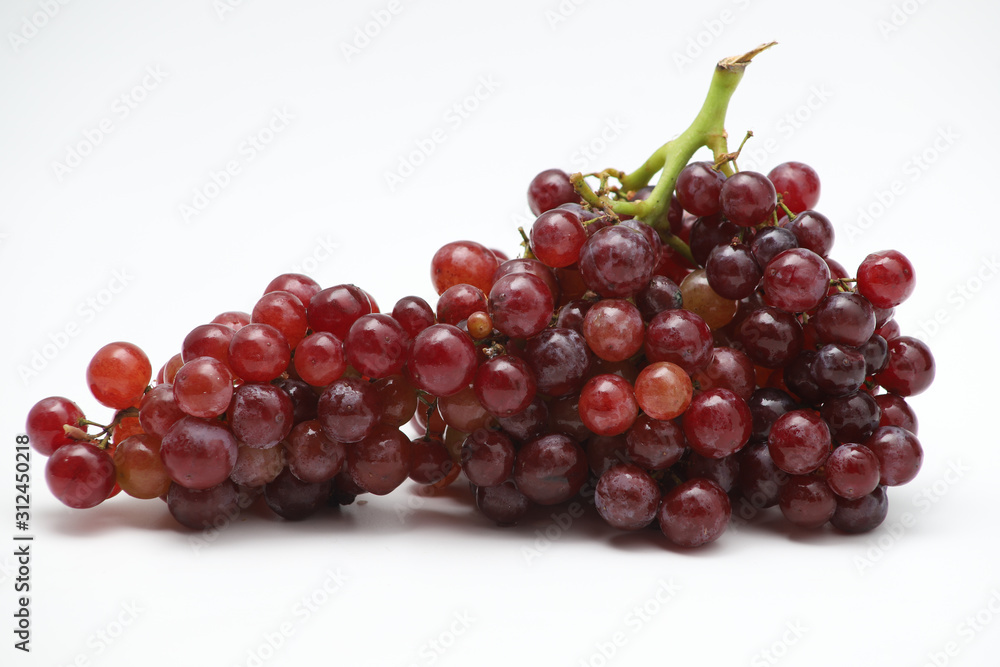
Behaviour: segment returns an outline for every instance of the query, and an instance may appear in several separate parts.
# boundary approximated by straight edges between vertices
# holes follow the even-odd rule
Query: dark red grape
[[[215,358],[228,367],[229,361],[228,357],[230,343],[235,332],[232,328],[219,324],[214,323],[197,326],[189,332],[182,343],[181,355],[184,362],[188,362],[199,357],[207,356]]]
[[[315,331],[323,331],[331,333],[342,341],[346,338],[352,324],[360,317],[372,312],[371,303],[364,290],[352,285],[337,285],[320,291],[311,298],[307,308],[309,328]]]
[[[818,469],[826,460],[831,450],[832,441],[829,428],[817,412],[810,410],[794,410],[779,417],[772,426],[768,439],[769,452],[776,466],[782,470],[792,475],[804,475]]]
[[[463,444],[461,454],[461,466],[470,482],[481,487],[494,486],[501,483],[511,475],[515,458],[515,449],[511,439],[499,431],[490,430],[479,428],[468,435]]]
[[[766,307],[751,312],[741,321],[736,330],[736,336],[743,350],[755,364],[768,368],[779,368],[785,366],[800,353],[803,345],[803,332],[800,324],[793,314],[777,308]]]
[[[739,236],[741,228],[719,215],[700,217],[692,226],[689,245],[693,259],[700,266],[704,266],[712,250],[717,246],[730,243]]]
[[[774,212],[777,202],[776,192],[773,184],[762,174],[751,171],[741,171],[726,179],[721,188],[720,199],[722,211],[726,218],[735,224],[744,227],[752,227],[770,219]]]
[[[895,250],[887,250],[869,254],[859,267],[857,275],[857,290],[875,306],[882,308],[895,307],[907,299],[912,293],[915,287],[915,273],[912,265],[903,254]]]
[[[482,406],[491,414],[498,417],[509,417],[525,410],[535,397],[536,383],[534,375],[526,362],[519,358],[509,355],[498,355],[479,366],[474,377],[473,387]]]
[[[363,375],[377,379],[401,373],[410,344],[410,339],[404,328],[391,316],[383,314],[369,314],[361,317],[353,323],[344,342],[344,349],[347,362]]]
[[[109,497],[116,483],[115,465],[107,452],[90,443],[74,443],[60,446],[52,454],[45,465],[45,479],[50,490],[55,497],[67,506],[78,509],[95,507]]]
[[[28,414],[26,421],[26,430],[31,447],[36,451],[44,456],[49,456],[61,446],[72,444],[76,442],[66,434],[64,426],[79,427],[78,421],[84,418],[84,414],[81,408],[75,403],[66,398],[57,396],[43,399],[34,404]]]
[[[830,343],[819,349],[812,363],[812,375],[816,383],[823,392],[832,397],[848,395],[857,391],[865,381],[866,366],[863,354],[857,349],[838,343]]]
[[[551,434],[526,443],[517,453],[514,468],[514,478],[518,489],[530,500],[541,505],[551,505],[560,503],[570,499],[578,493],[586,480],[588,467],[586,456],[582,448],[568,437],[561,434]]]
[[[320,396],[317,406],[317,417],[326,436],[332,440],[344,443],[356,443],[365,438],[377,425],[381,409],[378,393],[373,385],[359,378],[343,378],[330,384]]]
[[[708,365],[692,374],[691,379],[700,391],[716,388],[724,388],[729,390],[746,400],[750,399],[756,387],[757,378],[753,362],[745,353],[733,348],[721,346],[716,346],[713,351],[713,356]],[[638,394],[638,384],[636,388]]]
[[[583,335],[591,351],[600,358],[609,361],[624,361],[641,351],[645,330],[643,319],[637,307],[625,299],[603,299],[595,304],[588,310],[583,323]]]
[[[283,445],[288,467],[291,473],[304,482],[317,483],[332,480],[340,471],[346,458],[346,448],[344,444],[330,439],[324,434],[321,424],[318,420],[308,420],[296,425]]]
[[[626,456],[638,465],[648,470],[665,470],[679,461],[686,450],[686,444],[683,431],[677,421],[663,421],[654,419],[646,415],[640,415],[626,433]]]
[[[752,507],[759,509],[770,507],[778,504],[781,488],[788,479],[788,475],[774,464],[766,443],[760,442],[752,442],[735,455],[739,461],[739,471],[736,482],[736,486],[742,495],[750,502]]]
[[[456,464],[452,459],[448,449],[442,441],[425,437],[411,442],[411,463],[409,471],[409,478],[418,484],[429,485],[444,485],[455,479],[459,471]]]
[[[268,448],[285,439],[294,425],[292,400],[285,391],[272,384],[246,383],[237,388],[233,395],[232,403],[228,411],[228,416],[233,435],[242,443],[254,448]]]
[[[569,266],[577,262],[581,250],[588,237],[587,233],[579,217],[571,211],[562,209],[544,211],[533,223],[530,232],[530,243],[533,254],[547,266],[558,268]]]
[[[888,501],[885,487],[879,486],[872,493],[857,500],[837,499],[837,508],[830,522],[836,529],[849,533],[859,533],[871,531],[882,523],[888,514]]]
[[[452,395],[471,384],[477,367],[477,362],[475,346],[470,338],[455,326],[442,324],[437,324],[424,329],[414,338],[405,370],[408,377],[414,386],[435,396],[443,397]]]
[[[922,446],[914,434],[898,426],[881,426],[863,444],[872,451],[878,459],[881,473],[881,485],[894,486],[905,484],[914,479],[922,466],[923,456]]]
[[[856,444],[845,444],[833,450],[825,465],[825,477],[828,485],[838,496],[850,500],[856,500],[871,493],[879,485],[880,475],[879,461],[875,454],[865,446]]]
[[[636,465],[628,464],[620,464],[611,467],[602,474],[595,488],[595,503],[598,513],[613,527],[625,530],[637,530],[645,527],[655,520],[660,498],[660,488],[650,475]]]
[[[193,489],[208,489],[221,483],[227,479],[235,466],[238,452],[236,438],[224,425],[187,416],[176,422],[162,439],[160,453],[165,468],[172,479],[180,485]]]
[[[375,427],[364,439],[347,449],[346,468],[355,484],[365,491],[378,495],[388,494],[406,480],[409,474],[412,456],[410,439],[397,428],[380,424]]]
[[[768,387],[763,387],[755,390],[748,402],[752,417],[752,438],[767,439],[773,424],[778,418],[797,407],[795,400],[786,392],[780,389]]]
[[[313,514],[324,505],[330,493],[331,485],[330,481],[319,483],[312,483],[303,481],[292,474],[290,470],[286,469],[265,486],[264,493],[265,502],[272,511],[279,516],[287,520],[302,520]]]
[[[235,484],[227,479],[219,484],[207,489],[191,489],[175,483],[171,485],[166,497],[166,504],[171,515],[180,523],[186,527],[198,530],[219,529],[226,527],[239,516],[242,504],[241,495]]]
[[[652,319],[647,329],[644,348],[647,359],[651,362],[668,361],[679,366],[690,374],[707,365],[711,360],[714,347],[711,330],[701,317],[687,310],[676,309],[661,312]]]
[[[935,376],[936,364],[928,346],[918,339],[908,336],[900,336],[888,341],[888,360],[885,367],[875,375],[876,382],[889,392],[905,397],[919,394],[929,387]]]
[[[664,495],[658,513],[659,524],[662,532],[674,544],[684,547],[696,547],[715,541],[724,532],[732,513],[731,505],[727,494],[714,482],[705,479],[695,478],[680,484]]]
[[[525,347],[524,358],[532,368],[536,378],[538,391],[549,396],[561,396],[580,391],[592,362],[590,352],[582,335],[574,330],[558,327],[546,329],[528,340]]]
[[[793,475],[782,487],[779,498],[779,506],[784,517],[793,524],[801,528],[814,529],[821,527],[831,519],[837,508],[836,496],[824,480],[820,477],[805,475]]]
[[[875,316],[872,306],[863,296],[848,292],[841,292],[829,296],[823,300],[810,320],[815,325],[818,338],[824,343],[841,343],[858,348],[869,340],[875,331]]]
[[[635,297],[635,303],[645,321],[649,321],[656,315],[665,310],[683,308],[683,300],[680,288],[671,280],[664,276],[654,275],[649,282]]]
[[[580,254],[579,267],[586,285],[601,296],[626,298],[634,295],[648,283],[653,274],[657,258],[648,242],[641,233],[620,225],[615,225],[598,231],[585,244]]]
[[[918,433],[918,423],[916,415],[912,409],[903,398],[894,394],[884,394],[873,397],[880,410],[880,417],[877,426],[899,426],[909,431],[915,435]]]
[[[279,330],[285,338],[290,348],[294,349],[305,335],[308,327],[307,312],[304,304],[294,295],[289,292],[273,291],[262,296],[255,305],[251,313],[251,323],[269,324]]]
[[[347,367],[343,343],[331,333],[319,331],[308,335],[301,341],[296,349],[294,357],[294,368],[303,381],[311,385],[320,387],[325,386],[338,379],[343,375]]]
[[[485,312],[488,307],[488,301],[486,295],[479,288],[466,284],[458,284],[450,287],[441,294],[437,303],[437,321],[446,324],[457,325],[461,322],[466,320],[475,312]]]
[[[391,313],[393,318],[400,324],[411,338],[415,338],[419,333],[436,322],[435,313],[424,299],[414,296],[402,297],[395,305]]]
[[[291,352],[287,341],[279,330],[267,324],[248,324],[235,333],[230,344],[229,355],[229,365],[235,375],[247,382],[270,382],[285,372],[291,359]]]
[[[830,278],[830,270],[823,258],[808,249],[796,248],[781,253],[771,260],[764,269],[763,286],[766,301],[769,305],[791,312],[802,312],[811,310],[817,306],[827,294]]]
[[[494,521],[501,526],[513,525],[526,514],[531,504],[527,497],[520,492],[512,480],[507,480],[500,484],[488,487],[478,486],[475,491],[475,497],[477,508],[488,518]]]
[[[718,388],[709,390],[700,394],[693,399],[690,406],[683,416],[683,428],[690,447],[701,455],[711,458],[720,458],[733,454],[743,447],[749,440],[752,429],[752,417],[746,401],[727,389]]]
[[[792,222],[785,219],[783,226],[792,231],[796,238],[799,247],[809,249],[824,258],[833,247],[835,236],[833,225],[825,215],[812,210],[802,211]]]
[[[800,162],[785,162],[774,167],[768,174],[768,178],[773,184],[777,193],[782,196],[782,201],[794,214],[814,207],[818,202],[820,194],[820,181],[817,173],[812,167]]]
[[[527,193],[529,207],[536,216],[544,212],[555,208],[563,204],[579,202],[579,198],[566,172],[559,169],[548,169],[537,174],[530,182]]]
[[[490,291],[489,296],[490,315],[495,328],[505,335],[514,338],[527,338],[539,333],[549,324],[554,307],[554,301],[550,290],[541,279],[532,274],[521,272],[507,275],[497,280]]]
[[[266,294],[278,291],[283,291],[288,292],[296,296],[303,305],[308,305],[312,297],[321,290],[320,284],[310,277],[302,274],[294,273],[286,273],[278,276],[271,281],[262,293]]]
[[[764,267],[775,257],[783,251],[799,247],[797,239],[792,231],[779,227],[765,227],[757,232],[750,245],[751,251],[759,266]]]
[[[625,433],[635,420],[639,409],[632,387],[628,381],[616,375],[602,374],[591,377],[580,391],[579,411],[581,419],[588,429],[599,435],[616,435]]]
[[[465,283],[470,284],[488,293],[493,283],[493,277],[500,263],[496,256],[486,247],[476,242],[463,240],[446,244],[437,251],[431,260],[431,275],[433,286],[439,295],[453,285]]]
[[[742,243],[718,245],[709,255],[705,269],[709,285],[720,296],[727,299],[738,300],[746,297],[755,291],[761,281],[762,271],[749,247]]]
[[[706,216],[718,213],[721,209],[720,196],[726,177],[709,162],[691,162],[682,169],[678,175],[675,186],[677,200],[683,209],[697,216]]]

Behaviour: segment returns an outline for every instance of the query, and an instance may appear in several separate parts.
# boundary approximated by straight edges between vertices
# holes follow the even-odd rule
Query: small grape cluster
[[[551,506],[583,496],[612,527],[634,531],[656,524],[673,544],[692,548],[716,540],[730,522],[737,502],[756,511],[775,506],[795,526],[816,529],[828,523],[847,533],[869,531],[885,520],[888,487],[912,481],[923,462],[916,420],[905,399],[926,389],[934,377],[934,361],[925,343],[901,334],[892,314],[914,289],[914,267],[893,249],[868,255],[853,278],[830,256],[834,227],[815,207],[820,179],[808,165],[790,161],[765,174],[740,170],[727,177],[715,162],[690,162],[681,172],[659,228],[589,201],[579,179],[555,168],[536,175],[528,189],[529,205],[537,217],[525,239],[525,257],[513,259],[473,241],[448,242],[431,259],[431,277],[439,297],[435,308],[418,296],[404,297],[384,314],[369,293],[349,283],[324,289],[307,275],[283,274],[272,280],[250,313],[231,311],[193,329],[152,381],[151,361],[136,345],[117,341],[100,349],[87,367],[87,381],[96,401],[117,411],[108,426],[88,421],[75,403],[63,397],[47,397],[31,408],[26,425],[33,448],[47,456],[46,479],[55,496],[73,508],[93,507],[120,491],[140,499],[162,498],[180,524],[202,530],[228,521],[259,499],[284,519],[303,519],[325,505],[347,504],[363,493],[386,495],[407,480],[442,488],[464,475],[481,514],[501,525],[515,524],[535,506]],[[619,201],[639,202],[653,190],[611,192]],[[413,440],[401,430],[409,423],[418,435]]]

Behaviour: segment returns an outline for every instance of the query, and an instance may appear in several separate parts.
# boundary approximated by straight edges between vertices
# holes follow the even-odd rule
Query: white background
[[[994,665],[1000,650],[995,403],[998,283],[991,171],[998,138],[995,35],[1000,9],[985,2],[610,2],[307,2],[183,0],[154,4],[106,0],[70,2],[31,0],[6,0],[0,13],[0,264],[4,294],[0,540],[0,663],[7,665],[343,665],[586,664],[845,665]],[[176,527],[161,502],[120,497],[90,512],[60,506],[44,487],[42,458],[33,461],[32,653],[13,650],[13,441],[32,402],[52,394],[72,396],[95,418],[107,416],[88,395],[82,373],[94,350],[113,339],[136,342],[158,366],[175,352],[187,331],[227,309],[248,310],[274,274],[304,268],[325,286],[352,281],[372,293],[384,309],[411,292],[432,299],[428,260],[440,244],[467,237],[516,254],[527,182],[542,168],[631,170],[662,142],[684,129],[700,105],[715,61],[773,39],[781,43],[752,63],[734,98],[727,125],[733,138],[755,131],[740,167],[764,170],[791,158],[814,165],[824,182],[820,206],[839,229],[834,256],[852,271],[867,253],[893,246],[917,266],[918,292],[897,314],[905,332],[928,338],[939,362],[936,385],[914,400],[927,459],[914,483],[891,491],[888,521],[873,534],[857,536],[790,531],[773,515],[696,552],[670,549],[655,531],[622,536],[587,518],[564,530],[544,516],[515,529],[494,529],[470,508],[463,490],[424,502],[409,488],[302,524],[252,516],[204,543]],[[421,164],[392,190],[385,178],[422,145]],[[214,197],[187,221],[181,210],[206,188]],[[231,160],[240,168],[223,189],[209,186]],[[279,129],[259,151],[246,142],[273,123]]]

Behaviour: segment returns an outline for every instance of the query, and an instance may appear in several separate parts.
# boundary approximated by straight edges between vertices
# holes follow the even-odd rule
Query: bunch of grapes
[[[729,525],[736,507],[758,512],[774,506],[793,525],[814,530],[828,523],[847,534],[872,530],[887,517],[887,488],[914,479],[923,459],[916,417],[905,399],[926,390],[934,377],[934,359],[924,342],[901,334],[893,314],[915,289],[914,269],[904,255],[892,249],[869,254],[853,276],[830,256],[834,226],[817,210],[820,182],[814,169],[797,161],[780,164],[767,174],[735,170],[737,155],[718,150],[715,162],[691,161],[656,185],[630,188],[623,172],[601,171],[596,193],[582,176],[552,169],[537,174],[528,187],[528,204],[537,218],[524,236],[524,256],[514,259],[473,241],[448,242],[431,259],[431,277],[439,298],[434,307],[418,296],[404,297],[384,314],[368,292],[349,283],[324,289],[307,275],[283,274],[272,280],[250,313],[231,311],[193,329],[154,377],[148,357],[131,343],[111,343],[97,352],[86,371],[96,401],[117,411],[109,425],[91,423],[68,398],[48,397],[34,405],[26,423],[32,446],[47,457],[46,477],[53,494],[72,508],[93,507],[120,491],[142,499],[162,498],[179,523],[200,530],[227,522],[257,501],[285,519],[304,519],[325,505],[347,504],[363,493],[386,495],[407,480],[437,488],[464,480],[479,512],[502,526],[516,523],[533,509],[584,498],[610,526],[627,531],[656,527],[675,545],[691,547],[715,541]]]

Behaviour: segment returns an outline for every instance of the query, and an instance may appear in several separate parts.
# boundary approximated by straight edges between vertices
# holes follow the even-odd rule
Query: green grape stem
[[[76,425],[63,425],[64,432],[71,438],[83,442],[88,442],[105,451],[110,445],[115,429],[124,418],[131,417],[138,417],[140,411],[134,406],[117,411],[111,424],[105,425],[83,418],[79,419]],[[87,433],[86,428],[91,426],[102,429],[95,434]]]
[[[709,89],[701,109],[691,124],[682,134],[661,146],[638,169],[619,178],[623,192],[634,192],[646,186],[657,172],[662,172],[649,197],[639,201],[614,200],[594,192],[581,174],[573,174],[571,180],[581,197],[594,208],[609,209],[619,215],[631,215],[663,232],[669,231],[666,214],[678,175],[699,148],[707,147],[712,151],[721,170],[728,176],[733,173],[729,160],[725,119],[730,99],[742,78],[746,65],[758,54],[777,43],[770,41],[742,55],[724,59],[717,64]],[[690,260],[690,252],[684,242],[667,233],[665,242]]]

